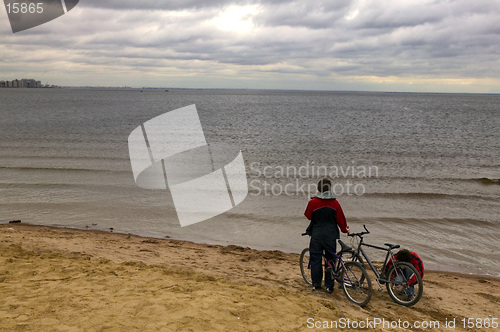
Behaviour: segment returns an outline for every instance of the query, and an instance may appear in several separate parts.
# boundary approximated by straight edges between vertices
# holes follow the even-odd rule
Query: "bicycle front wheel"
[[[352,302],[362,307],[363,307],[370,301],[372,294],[372,286],[370,278],[366,270],[361,263],[357,262],[346,262],[343,266],[342,276],[341,277],[343,290],[347,298]]]
[[[404,306],[411,306],[417,303],[420,299],[423,293],[423,282],[421,277],[416,268],[411,264],[404,262],[396,262],[389,270],[387,274],[387,279],[386,288],[393,301]]]

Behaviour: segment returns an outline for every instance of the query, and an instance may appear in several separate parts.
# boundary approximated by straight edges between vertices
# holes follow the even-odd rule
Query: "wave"
[[[474,182],[484,184],[500,184],[500,179],[496,178],[480,177],[482,178],[458,177],[453,177],[447,176],[443,177],[433,176],[396,176],[388,175],[359,177],[350,175],[346,176],[340,176],[331,178],[333,182],[341,182],[345,180],[372,181],[411,181],[433,182],[437,181],[452,182]],[[262,173],[258,174],[247,170],[249,180],[255,179],[258,180],[265,180],[269,182],[284,182],[292,180],[297,180],[309,183],[309,181],[319,180],[321,178],[316,175],[312,175],[308,174],[305,176],[294,174],[289,175],[287,174],[275,174],[271,173],[267,174]]]
[[[366,193],[362,196],[374,197],[389,198],[414,198],[437,199],[456,198],[465,199],[469,198],[487,200],[498,201],[498,196],[486,195],[475,194],[471,194],[443,193],[433,193],[415,192],[413,193],[410,192],[406,193]]]
[[[3,189],[85,189],[89,190],[93,189],[98,190],[102,190],[103,187],[110,188],[136,188],[136,187],[132,179],[131,184],[123,183],[124,184],[110,183],[60,183],[20,183],[6,182],[0,183]]]
[[[35,171],[53,171],[76,172],[88,172],[111,173],[130,173],[131,175],[131,170],[118,170],[102,169],[80,168],[75,168],[53,167],[24,167],[26,166],[20,167],[0,166],[0,170],[5,170],[28,171],[32,172]]]
[[[498,223],[494,221],[490,221],[482,219],[460,218],[405,218],[389,217],[385,218],[379,217],[376,218],[354,217],[349,218],[349,222],[355,223],[366,224],[367,226],[374,222],[387,223],[403,224],[414,225],[421,225],[425,224],[434,225],[458,225],[465,224],[473,226],[493,226],[497,227]]]
[[[489,178],[483,177],[484,178],[471,179],[474,181],[487,185],[500,185],[500,179]]]
[[[101,160],[108,161],[122,161],[129,162],[129,156],[123,157],[101,156],[94,156],[96,155],[88,156],[71,156],[61,155],[53,156],[49,157],[45,155],[38,155],[34,154],[30,155],[21,155],[5,154],[1,153],[0,157],[5,160],[12,159],[21,159],[32,160],[36,159],[49,160],[47,159],[54,160],[72,160],[76,161],[81,160],[87,161],[92,160],[103,161]]]
[[[434,199],[438,200],[447,199],[472,199],[492,201],[498,201],[499,196],[491,193],[487,193],[475,192],[471,193],[463,192],[449,192],[447,193],[439,192],[373,192],[365,191],[357,192],[355,188],[350,188],[348,192],[345,186],[339,189],[342,192],[335,192],[336,197],[355,196],[371,198],[406,199]],[[293,197],[308,196],[314,196],[315,186],[309,187],[297,187],[291,186],[288,188],[285,186],[274,186],[268,185],[267,187],[259,186],[249,183],[249,194],[253,196],[289,196]]]
[[[421,176],[423,177],[411,176],[383,176],[376,178],[362,178],[359,180],[379,180],[388,181],[392,180],[407,181],[414,181],[433,182],[437,181],[452,182],[472,182],[484,184],[500,184],[500,179],[496,178],[492,178],[484,177],[478,178],[456,177],[429,177]]]

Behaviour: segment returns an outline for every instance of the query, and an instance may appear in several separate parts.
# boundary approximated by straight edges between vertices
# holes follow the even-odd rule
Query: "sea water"
[[[332,178],[335,193],[346,215],[351,231],[359,232],[365,224],[372,233],[365,237],[366,242],[381,245],[386,242],[396,243],[418,253],[428,268],[474,273],[500,275],[499,251],[500,223],[500,95],[451,94],[217,90],[91,89],[0,89],[0,221],[17,219],[36,224],[95,229],[106,229],[149,236],[168,237],[206,243],[233,244],[255,248],[299,252],[309,241],[301,235],[308,223],[303,212],[318,180],[326,176]],[[211,219],[186,227],[180,227],[169,190],[149,190],[136,187],[129,158],[128,136],[136,127],[159,115],[192,104],[196,105],[207,142],[228,144],[241,150],[245,161],[249,193],[242,203],[229,211]],[[368,251],[373,258],[383,259],[384,252]],[[355,244],[343,234],[342,241]]]

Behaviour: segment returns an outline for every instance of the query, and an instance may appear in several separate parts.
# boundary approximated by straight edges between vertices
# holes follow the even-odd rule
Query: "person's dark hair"
[[[326,191],[331,191],[331,182],[330,180],[325,178],[319,181],[317,186],[317,190],[322,193]]]
[[[412,258],[412,255],[410,251],[406,249],[401,249],[403,250],[398,251],[397,255],[396,253],[397,259],[399,261],[406,262],[410,262]]]

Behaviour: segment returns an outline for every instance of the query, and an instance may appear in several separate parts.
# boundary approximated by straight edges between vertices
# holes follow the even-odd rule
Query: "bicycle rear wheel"
[[[301,273],[305,282],[309,285],[312,285],[311,275],[310,264],[309,248],[305,248],[301,253],[300,258],[300,267]]]
[[[421,277],[416,268],[411,264],[404,262],[396,262],[389,270],[387,274],[387,279],[386,288],[393,301],[404,306],[411,306],[417,303],[420,299],[423,293],[423,282]]]
[[[302,276],[304,280],[307,284],[312,286],[311,270],[310,261],[310,257],[309,248],[305,248],[301,253],[300,258],[300,268]],[[331,273],[331,269],[327,271],[325,268],[325,260],[326,259],[322,258],[322,270],[324,274],[329,273]],[[324,282],[324,280],[322,280],[322,285]]]
[[[343,268],[341,277],[343,290],[347,298],[352,302],[362,307],[363,307],[370,301],[372,294],[372,286],[370,278],[365,268],[358,262],[345,262]]]

